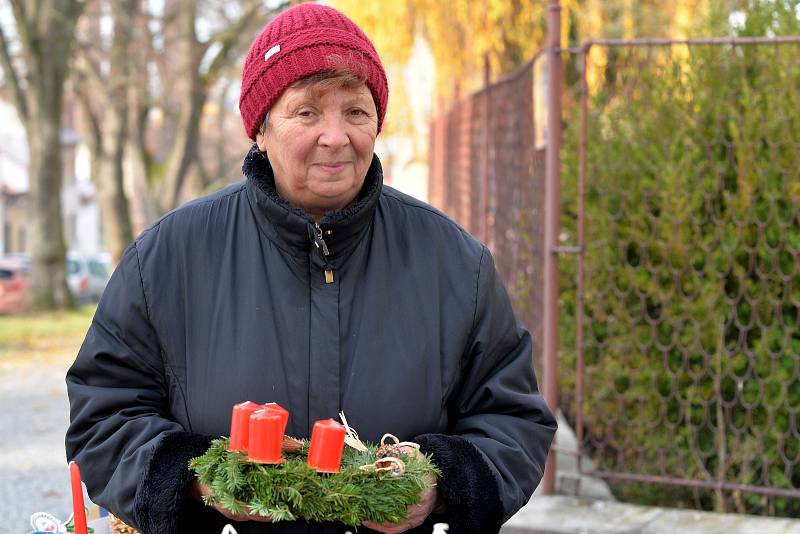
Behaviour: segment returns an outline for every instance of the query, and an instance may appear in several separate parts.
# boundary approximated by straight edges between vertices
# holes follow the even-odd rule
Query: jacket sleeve
[[[526,504],[542,477],[548,451],[556,429],[556,422],[539,392],[533,370],[531,337],[515,316],[509,298],[488,250],[484,247],[478,274],[475,315],[457,386],[448,401],[449,428],[447,434],[426,434],[416,438],[423,451],[432,455],[442,474],[438,482],[438,489],[447,511],[443,520],[450,523],[450,534],[498,532],[502,523]]]
[[[178,532],[174,523],[183,504],[192,479],[187,467],[188,460],[203,453],[209,445],[209,437],[189,433],[169,415],[169,384],[156,333],[149,319],[148,307],[140,270],[136,243],[126,250],[105,291],[75,362],[67,373],[66,381],[70,404],[70,424],[66,436],[67,458],[77,462],[92,500],[144,532]]]

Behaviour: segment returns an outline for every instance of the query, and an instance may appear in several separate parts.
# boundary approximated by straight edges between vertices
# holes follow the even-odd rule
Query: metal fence
[[[568,85],[563,96],[565,125],[562,164],[561,241],[577,254],[561,261],[560,313],[561,407],[579,435],[578,457],[587,452],[598,465],[591,472],[579,461],[582,472],[609,479],[618,495],[635,501],[774,515],[800,516],[800,198],[800,38],[596,41],[565,52]],[[544,150],[535,149],[534,61],[515,74],[463,100],[432,125],[430,199],[490,246],[516,306],[537,340],[541,340],[544,184]]]
[[[450,215],[493,250],[497,268],[505,281],[518,312],[533,334],[536,354],[542,354],[542,311],[541,307],[543,280],[543,257],[544,151],[534,148],[533,69],[535,63],[534,59],[512,75],[454,104],[448,112],[435,119],[431,124],[429,159],[429,198],[432,203]]]

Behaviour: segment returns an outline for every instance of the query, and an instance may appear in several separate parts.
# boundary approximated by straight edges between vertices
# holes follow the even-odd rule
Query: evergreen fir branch
[[[278,465],[262,465],[246,461],[244,453],[227,451],[228,439],[222,438],[214,441],[203,456],[192,459],[189,465],[201,482],[211,488],[213,495],[206,504],[217,503],[235,513],[250,513],[271,517],[273,522],[294,520],[301,518],[311,521],[327,522],[332,521],[356,526],[366,521],[398,523],[405,519],[408,506],[419,502],[422,491],[432,486],[428,476],[441,474],[427,455],[402,455],[407,469],[401,476],[361,470],[360,466],[374,463],[377,446],[367,443],[367,452],[362,452],[346,447],[343,455],[341,472],[332,474],[320,474],[306,466],[307,444],[297,452],[285,454],[286,462]]]

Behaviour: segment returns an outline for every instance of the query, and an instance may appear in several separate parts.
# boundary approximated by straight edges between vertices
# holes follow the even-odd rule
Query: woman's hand
[[[409,505],[405,521],[395,524],[389,523],[379,524],[371,522],[364,522],[363,525],[373,530],[387,534],[398,534],[420,526],[433,511],[442,511],[442,506],[436,485],[436,478],[434,474],[428,475],[431,487],[422,491],[419,504]],[[406,447],[402,447],[403,452],[414,454],[421,454],[417,449]]]
[[[235,514],[223,507],[220,504],[216,503],[209,506],[227,518],[233,521],[246,521],[271,522],[271,517],[267,516],[263,516],[256,514]],[[207,486],[203,484],[198,480],[195,480],[190,493],[192,497],[204,503],[203,497],[210,497],[214,492]]]
[[[378,524],[371,522],[364,522],[363,525],[373,530],[387,534],[396,534],[401,533],[421,525],[436,506],[438,498],[438,492],[435,486],[422,491],[420,503],[409,506],[407,514],[406,520],[398,524]],[[433,475],[431,476],[435,482]]]

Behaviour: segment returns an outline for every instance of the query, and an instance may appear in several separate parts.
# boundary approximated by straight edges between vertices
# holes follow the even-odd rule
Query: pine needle
[[[217,503],[236,513],[249,513],[271,517],[273,522],[303,519],[322,522],[339,522],[356,527],[365,521],[398,523],[405,519],[408,506],[419,502],[422,490],[432,487],[429,475],[440,475],[439,471],[426,455],[401,455],[407,467],[402,475],[359,470],[360,466],[374,463],[377,446],[365,442],[368,450],[362,453],[347,446],[343,454],[341,472],[332,474],[320,474],[306,466],[307,445],[296,452],[285,454],[286,462],[278,465],[262,465],[246,461],[243,453],[228,451],[228,438],[222,438],[213,441],[205,455],[190,460],[189,466],[196,474],[199,480],[213,491],[208,503]]]

